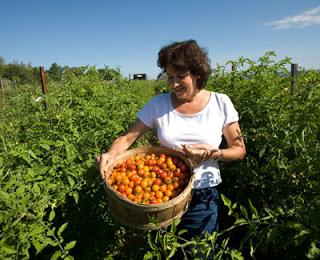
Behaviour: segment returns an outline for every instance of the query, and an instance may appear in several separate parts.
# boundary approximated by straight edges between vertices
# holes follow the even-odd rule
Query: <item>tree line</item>
[[[35,84],[40,83],[40,72],[39,67],[32,66],[30,63],[26,64],[22,62],[15,61],[11,63],[6,63],[5,59],[0,56],[0,79],[6,79],[11,81],[12,83],[20,85],[31,84]],[[84,75],[90,71],[95,71],[100,79],[105,80],[111,80],[117,77],[121,77],[121,73],[119,68],[114,69],[107,66],[97,69],[94,65],[93,67],[85,66],[74,67],[66,66],[61,66],[55,62],[51,64],[50,68],[46,70],[46,75],[49,80],[60,82],[58,81],[63,81],[65,76],[71,73],[77,76]]]

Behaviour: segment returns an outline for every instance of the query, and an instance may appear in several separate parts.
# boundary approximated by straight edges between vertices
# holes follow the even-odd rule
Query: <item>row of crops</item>
[[[187,247],[180,243],[174,229],[160,230],[157,234],[132,230],[121,226],[112,219],[108,207],[106,194],[94,164],[95,156],[108,149],[113,139],[124,131],[135,119],[137,111],[155,94],[167,90],[165,82],[157,81],[129,81],[119,76],[110,81],[101,80],[95,68],[88,67],[82,75],[67,74],[62,82],[49,82],[49,94],[42,98],[40,86],[15,86],[2,93],[0,133],[0,206],[0,259],[143,259],[160,256],[164,259],[174,254],[176,249],[183,246],[191,260],[199,250],[206,252],[214,247],[217,258],[248,259],[301,259],[305,258],[316,259],[320,257],[320,193],[319,176],[320,161],[320,73],[315,71],[301,71],[298,78],[298,89],[292,94],[290,90],[290,79],[287,69],[290,59],[275,61],[274,53],[268,53],[257,61],[242,58],[231,62],[236,70],[230,73],[224,66],[217,66],[208,83],[208,89],[229,94],[240,114],[240,122],[247,148],[247,157],[241,162],[226,163],[222,165],[223,183],[220,188],[221,196],[220,202],[219,231],[211,236],[189,242],[195,246]],[[144,138],[133,146],[153,145],[157,142],[151,130]],[[44,99],[48,104],[48,109],[44,110]]]

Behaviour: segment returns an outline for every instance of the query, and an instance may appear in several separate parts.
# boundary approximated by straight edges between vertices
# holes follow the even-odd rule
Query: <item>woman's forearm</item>
[[[108,153],[112,154],[115,158],[116,157],[124,151],[128,149],[133,143],[136,140],[134,139],[127,138],[129,137],[125,135],[124,136],[120,136],[115,139],[110,148],[108,151]]]
[[[221,149],[213,151],[210,157],[216,160],[229,161],[241,160],[245,157],[246,153],[245,148],[244,148],[240,146],[233,146],[235,147],[230,147],[225,149]]]

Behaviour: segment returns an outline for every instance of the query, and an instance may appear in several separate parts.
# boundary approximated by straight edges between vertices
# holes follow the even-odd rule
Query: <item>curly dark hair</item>
[[[201,48],[195,40],[190,39],[185,41],[179,42],[175,42],[161,48],[158,54],[158,58],[157,63],[160,68],[165,72],[168,65],[170,65],[176,70],[180,72],[185,72],[190,71],[191,74],[199,77],[197,80],[197,85],[198,89],[204,88],[207,81],[212,72],[212,70],[209,63],[210,63],[207,52],[204,48]]]

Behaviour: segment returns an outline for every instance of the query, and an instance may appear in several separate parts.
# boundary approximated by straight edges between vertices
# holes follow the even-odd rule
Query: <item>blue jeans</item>
[[[217,214],[218,206],[217,199],[218,195],[218,191],[216,187],[209,187],[211,188],[195,189],[192,190],[192,199],[188,208],[184,215],[182,216],[180,224],[177,227],[178,230],[186,229],[188,231],[182,235],[182,237],[189,240],[195,236],[199,236],[205,232],[212,233],[217,230],[218,225],[217,220],[218,212]]]

